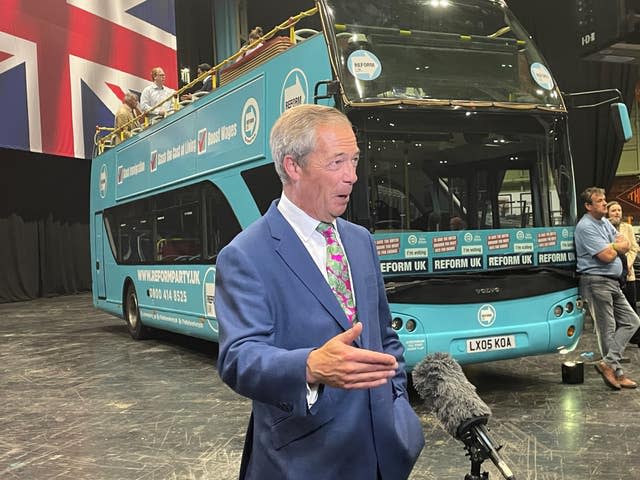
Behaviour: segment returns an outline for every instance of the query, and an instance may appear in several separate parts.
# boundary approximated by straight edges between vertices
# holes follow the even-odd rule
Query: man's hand
[[[332,338],[321,347],[311,352],[307,359],[307,383],[312,384],[324,384],[334,387],[349,389],[362,389],[373,388],[384,384],[391,378],[395,376],[398,365],[396,359],[391,355],[355,347],[351,345],[361,334],[363,327],[362,322],[354,323],[352,328]]]
[[[625,254],[629,249],[630,247],[629,243],[625,236],[622,234],[618,234],[615,239],[615,250],[619,253]]]

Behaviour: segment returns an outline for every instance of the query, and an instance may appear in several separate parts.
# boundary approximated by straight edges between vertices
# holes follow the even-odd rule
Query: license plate
[[[466,349],[467,353],[474,353],[508,349],[512,349],[516,347],[515,335],[506,335],[504,336],[499,336],[468,339],[466,341]]]

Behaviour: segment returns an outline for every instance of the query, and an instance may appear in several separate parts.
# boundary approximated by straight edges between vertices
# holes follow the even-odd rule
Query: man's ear
[[[289,178],[295,181],[300,177],[301,170],[300,166],[294,157],[290,155],[286,155],[283,160],[283,167]]]

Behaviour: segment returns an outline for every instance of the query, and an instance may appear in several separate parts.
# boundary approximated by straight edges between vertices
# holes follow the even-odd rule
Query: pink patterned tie
[[[338,241],[332,224],[321,222],[316,229],[316,230],[322,234],[326,242],[326,265],[327,279],[329,284],[351,324],[356,318],[356,310],[346,257],[343,249]]]

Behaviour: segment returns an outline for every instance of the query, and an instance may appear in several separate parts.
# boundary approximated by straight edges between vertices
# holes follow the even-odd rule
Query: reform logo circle
[[[480,325],[484,327],[488,327],[492,325],[495,321],[496,317],[496,311],[494,307],[489,304],[485,304],[480,307],[477,314],[477,318]]]
[[[260,116],[259,106],[255,98],[251,97],[245,103],[243,108],[241,121],[242,127],[242,135],[244,143],[248,145],[252,144],[256,138],[259,130]]]
[[[369,51],[365,50],[356,50],[350,54],[347,60],[347,66],[350,73],[356,78],[363,81],[369,81],[374,80],[379,77],[382,71],[382,66],[380,61],[376,55]]]
[[[538,62],[533,62],[530,67],[530,72],[532,77],[537,84],[542,88],[548,90],[552,90],[554,86],[554,82],[550,72],[546,67],[546,66]]]
[[[99,191],[100,197],[104,199],[106,195],[107,187],[107,168],[105,164],[104,163],[101,167],[99,175]]]

